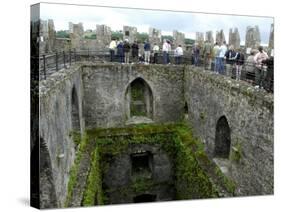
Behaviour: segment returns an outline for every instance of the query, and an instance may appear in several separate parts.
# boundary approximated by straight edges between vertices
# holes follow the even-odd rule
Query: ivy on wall
[[[84,192],[82,205],[86,206],[108,204],[106,194],[102,185],[102,179],[103,173],[107,171],[110,163],[107,157],[110,155],[111,159],[123,153],[127,152],[130,145],[141,144],[161,145],[161,149],[165,151],[173,161],[175,168],[175,180],[174,184],[176,191],[176,199],[180,200],[185,199],[211,198],[220,196],[220,188],[224,187],[226,191],[233,195],[235,188],[235,184],[221,173],[219,168],[210,161],[204,151],[203,144],[193,136],[191,127],[185,124],[151,125],[153,124],[141,124],[133,127],[123,128],[103,129],[87,130],[85,134],[87,135],[81,142],[74,166],[71,170],[71,174],[68,189],[68,197],[71,196],[72,189],[76,182],[75,173],[77,176],[77,171],[79,164],[79,156],[85,148],[87,142],[95,140],[95,147],[92,153],[91,167],[88,175],[86,187]],[[131,184],[126,187],[118,188],[121,195],[129,195],[133,192],[142,192],[156,184],[150,179],[141,180],[136,178]]]

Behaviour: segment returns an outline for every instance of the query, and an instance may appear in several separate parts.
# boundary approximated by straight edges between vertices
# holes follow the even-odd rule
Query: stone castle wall
[[[183,75],[183,66],[173,67],[158,65],[153,66],[109,64],[101,65],[91,65],[83,67],[83,73],[84,93],[86,98],[84,100],[84,114],[87,127],[111,127],[124,126],[127,121],[125,100],[126,90],[131,82],[139,77],[144,80],[152,90],[153,100],[153,107],[154,111],[152,120],[158,123],[176,121],[182,117],[183,111],[183,83],[182,79]]]
[[[236,154],[235,151],[239,151],[240,161],[235,161],[229,160],[227,166],[229,170],[229,174],[238,185],[242,195],[273,194],[273,98],[272,94],[258,92],[250,85],[244,82],[238,82],[210,72],[188,68],[185,72],[185,97],[188,107],[188,116],[192,123],[197,133],[205,143],[207,152],[211,158],[213,156],[215,145],[216,124],[220,117],[225,116],[231,129],[231,145],[230,156]]]
[[[231,130],[231,156],[236,150],[240,155],[239,161],[228,159],[228,174],[237,184],[241,196],[242,195],[273,194],[273,95],[256,91],[253,87],[243,82],[237,82],[220,75],[215,75],[211,72],[205,71],[189,66],[142,65],[102,64],[94,64],[86,62],[76,64],[66,70],[62,70],[52,75],[45,81],[40,82],[40,136],[46,143],[50,154],[53,177],[57,195],[61,206],[65,198],[70,168],[73,163],[75,155],[75,145],[69,134],[73,131],[71,110],[72,106],[72,90],[74,86],[78,97],[80,129],[99,127],[103,128],[112,127],[120,127],[126,125],[127,120],[125,99],[128,86],[136,79],[140,78],[145,81],[151,90],[153,113],[151,118],[153,122],[158,123],[177,122],[182,121],[185,113],[193,125],[194,129],[204,143],[209,156],[213,157],[217,121],[222,116],[226,117]],[[186,101],[188,108],[184,110]]]
[[[75,146],[70,134],[72,131],[72,119],[71,112],[72,90],[74,86],[78,96],[80,120],[81,131],[83,131],[84,127],[82,115],[82,107],[83,91],[81,78],[80,65],[75,65],[69,70],[63,70],[50,76],[48,80],[40,82],[40,122],[39,129],[40,137],[46,144],[49,151],[51,162],[50,166],[52,170],[54,185],[56,185],[56,194],[58,201],[59,207],[63,207],[64,202],[67,192],[67,185],[69,177],[69,173],[70,169],[73,164],[75,155]]]

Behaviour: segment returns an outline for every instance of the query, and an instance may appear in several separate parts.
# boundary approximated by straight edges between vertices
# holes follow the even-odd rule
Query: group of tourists
[[[228,48],[225,42],[219,43],[215,43],[214,48],[209,41],[205,41],[203,48],[202,47],[203,53],[204,68],[210,70],[212,69],[211,65],[214,64],[213,69],[215,73],[225,75],[231,77],[234,75],[236,80],[241,80],[242,70],[243,66],[245,71],[244,74],[245,74],[244,79],[251,81],[257,86],[255,87],[263,88],[265,81],[273,81],[273,64],[273,57],[269,57],[266,53],[261,46],[256,50],[251,50],[250,55],[246,58],[243,52],[244,52],[242,48],[235,49],[231,44]],[[199,66],[200,50],[199,45],[195,44],[192,49],[193,63],[194,66]]]
[[[159,60],[160,48],[155,42],[152,48],[150,42],[146,40],[143,44],[143,50],[144,54],[141,53],[139,43],[135,40],[131,45],[128,40],[129,39],[125,39],[124,42],[121,40],[116,41],[114,38],[109,45],[110,57],[110,61],[112,62],[117,60],[118,62],[127,64],[131,62],[134,63],[134,62],[138,62],[146,64],[153,63],[157,64],[157,63],[161,62],[157,60]],[[171,43],[168,39],[164,39],[162,49],[163,64],[171,64],[170,57],[170,52],[172,52]],[[174,51],[175,61],[176,64],[181,64],[183,56],[183,50],[181,45],[178,45]],[[131,61],[130,60],[130,52],[131,54]]]
[[[242,70],[244,66],[243,79],[251,81],[257,86],[255,87],[264,88],[266,79],[273,80],[273,64],[273,57],[269,58],[266,52],[260,47],[256,50],[252,50],[247,58],[245,56],[242,48],[235,49],[233,45],[227,46],[225,41],[221,43],[215,43],[215,45],[208,41],[205,41],[203,46],[199,46],[196,42],[192,48],[192,64],[195,66],[200,66],[201,58],[203,57],[204,68],[208,70],[213,70],[216,74],[220,74],[235,78],[237,81],[241,80]],[[152,47],[150,43],[147,39],[142,45],[135,40],[131,45],[127,39],[116,41],[114,38],[110,43],[109,47],[110,51],[110,62],[117,61],[121,63],[145,63],[143,64],[155,63],[170,64],[170,54],[173,53],[175,64],[182,64],[184,52],[182,46],[178,45],[172,52],[171,43],[168,39],[163,39],[163,44],[161,49],[155,42]],[[160,57],[159,56],[162,52],[162,61],[158,61]]]

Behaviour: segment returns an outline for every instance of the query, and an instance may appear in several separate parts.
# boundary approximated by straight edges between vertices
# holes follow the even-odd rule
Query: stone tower
[[[223,30],[219,30],[221,31],[217,31],[216,34],[216,41],[219,45],[221,43],[222,44],[225,40],[225,36]]]
[[[246,48],[257,49],[260,45],[261,40],[260,37],[260,33],[259,28],[258,26],[252,27],[253,26],[248,26],[246,30],[245,46]]]
[[[175,30],[173,30],[174,47],[175,48],[179,45],[183,46],[181,47],[184,48],[185,48],[185,34],[181,32],[179,32]]]
[[[274,24],[271,24],[270,33],[269,40],[269,44],[268,45],[269,51],[273,50],[274,48]]]
[[[238,28],[234,28],[234,29],[231,28],[229,32],[229,40],[228,44],[233,46],[236,50],[240,48],[240,37],[239,33]]]
[[[203,46],[204,42],[204,33],[200,32],[196,32],[196,37],[195,41],[201,48]]]
[[[213,31],[207,31],[205,35],[205,40],[209,42],[213,45],[214,44]]]
[[[109,44],[111,40],[111,34],[112,36],[111,28],[105,25],[96,25],[96,36],[97,40],[103,43],[104,44]]]
[[[54,21],[51,19],[49,19],[48,22],[48,50],[49,52],[53,52],[55,49],[56,32],[55,30]]]
[[[153,47],[154,42],[155,43],[159,46],[160,46],[162,41],[161,36],[161,30],[160,30],[150,27],[149,30],[149,41]]]
[[[76,50],[80,50],[80,49],[82,45],[83,36],[84,32],[83,25],[82,23],[74,24],[71,22],[69,22],[69,29],[71,44],[71,48],[75,48]]]
[[[127,26],[123,26],[123,37],[124,41],[126,39],[128,39],[129,43],[132,43],[136,40],[137,36],[137,28],[135,27]]]

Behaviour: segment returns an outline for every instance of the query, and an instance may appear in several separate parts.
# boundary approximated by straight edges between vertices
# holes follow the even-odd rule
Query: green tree
[[[64,30],[60,30],[56,32],[56,37],[59,38],[70,38],[68,31]]]

